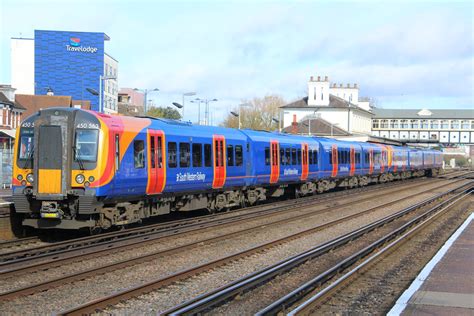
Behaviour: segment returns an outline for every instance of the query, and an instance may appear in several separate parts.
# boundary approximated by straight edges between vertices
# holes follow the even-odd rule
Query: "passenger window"
[[[288,148],[285,150],[286,164],[287,165],[291,165],[291,152],[290,148]]]
[[[151,168],[156,168],[155,153],[155,138],[154,136],[150,136],[150,154]]]
[[[333,162],[333,157],[332,152],[329,152],[329,164],[331,164],[332,166]]]
[[[281,148],[280,151],[280,163],[281,165],[285,165],[285,160],[286,160],[285,158],[284,149]]]
[[[180,160],[180,167],[189,167],[190,165],[190,144],[188,143],[181,143],[179,144]]]
[[[159,136],[157,138],[157,148],[158,168],[162,168],[163,166],[162,146],[162,138],[163,137]]]
[[[295,165],[297,164],[297,157],[296,148],[292,148],[292,164]]]
[[[243,150],[241,145],[236,145],[235,148],[235,165],[238,166],[242,166],[243,164]]]
[[[144,150],[144,141],[142,140],[135,140],[134,143],[134,167],[138,169],[140,168],[144,168],[145,163]]]
[[[301,165],[301,149],[298,149],[297,152],[297,164],[300,165]]]
[[[211,148],[212,148],[210,144],[204,144],[204,159],[205,167],[211,167],[212,165],[212,152]]]
[[[269,147],[265,147],[265,165],[270,165],[270,151]]]
[[[309,164],[312,165],[313,163],[313,150],[309,150]]]
[[[233,145],[228,145],[227,148],[227,165],[229,166],[233,166],[234,164],[234,150]]]
[[[202,167],[202,144],[194,143],[192,145],[192,163],[193,167]]]
[[[313,160],[314,164],[318,164],[318,151],[316,150],[314,150],[313,155],[314,155]]]
[[[168,167],[172,168],[176,168],[177,166],[177,147],[176,142],[169,142],[168,145]]]

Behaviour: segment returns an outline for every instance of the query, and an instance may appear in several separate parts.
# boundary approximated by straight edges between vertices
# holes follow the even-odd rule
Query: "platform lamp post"
[[[177,108],[179,109],[183,109],[183,115],[182,119],[184,119],[184,106],[176,102],[171,103]]]
[[[280,120],[276,118],[272,118],[272,121],[276,123],[278,126],[278,130],[281,134],[280,121]]]
[[[134,91],[136,91],[144,93],[144,115],[146,115],[148,109],[147,108],[147,99],[148,93],[161,91],[157,88],[151,89],[142,89],[134,88]]]
[[[190,96],[195,96],[196,94],[196,92],[186,92],[188,93],[183,93],[182,96],[182,117],[184,121],[184,111],[185,101],[185,97]]]
[[[201,122],[200,119],[200,114],[201,114],[200,110],[200,106],[203,101],[204,100],[199,99],[201,98],[196,98],[196,99],[189,101],[192,103],[197,103],[198,105],[198,124],[199,126]]]
[[[200,100],[204,103],[205,103],[205,125],[209,125],[209,104],[210,102],[214,102],[219,101],[216,99],[204,99]]]

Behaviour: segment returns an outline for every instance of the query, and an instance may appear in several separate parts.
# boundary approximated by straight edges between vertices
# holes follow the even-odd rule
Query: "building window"
[[[458,120],[455,120],[451,121],[451,129],[459,129],[459,122]]]
[[[390,128],[393,129],[398,129],[399,127],[399,121],[397,120],[391,120],[390,123]]]
[[[431,129],[439,129],[439,121],[437,120],[432,120],[431,123]]]
[[[440,128],[443,129],[449,129],[449,121],[447,120],[441,120],[440,123]]]
[[[377,128],[378,130],[379,126],[379,120],[373,120],[372,124],[372,128]]]
[[[421,123],[421,128],[424,129],[428,129],[429,127],[428,120],[422,120]]]
[[[469,121],[465,120],[461,121],[461,129],[469,129]]]
[[[400,123],[400,127],[403,129],[408,129],[408,120],[401,120]]]
[[[410,123],[410,128],[413,129],[418,129],[418,120],[411,120]]]
[[[381,128],[388,128],[389,124],[388,126],[388,120],[381,120]]]

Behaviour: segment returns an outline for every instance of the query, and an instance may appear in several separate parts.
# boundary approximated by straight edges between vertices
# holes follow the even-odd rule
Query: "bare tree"
[[[278,129],[278,124],[272,120],[274,118],[279,119],[279,115],[280,107],[286,104],[286,101],[281,97],[277,95],[268,95],[262,98],[254,98],[251,100],[243,100],[241,104],[247,104],[250,106],[240,106],[241,126],[245,128],[257,130],[265,130],[269,131]],[[239,118],[229,113],[221,125],[225,127],[238,128]],[[235,113],[239,113],[239,106],[235,106],[231,111]]]

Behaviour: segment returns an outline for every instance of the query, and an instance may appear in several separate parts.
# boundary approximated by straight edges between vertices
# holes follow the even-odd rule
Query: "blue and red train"
[[[86,229],[97,230],[138,222],[145,218],[177,211],[207,209],[212,212],[255,204],[273,197],[286,196],[303,196],[323,192],[336,187],[354,187],[423,175],[437,175],[442,165],[442,154],[437,151],[368,143],[340,141],[331,139],[290,135],[277,133],[206,126],[199,126],[177,121],[140,117],[116,116],[70,108],[52,108],[42,110],[23,121],[17,132],[13,180],[13,197],[17,214],[23,217],[23,225],[37,228]]]

